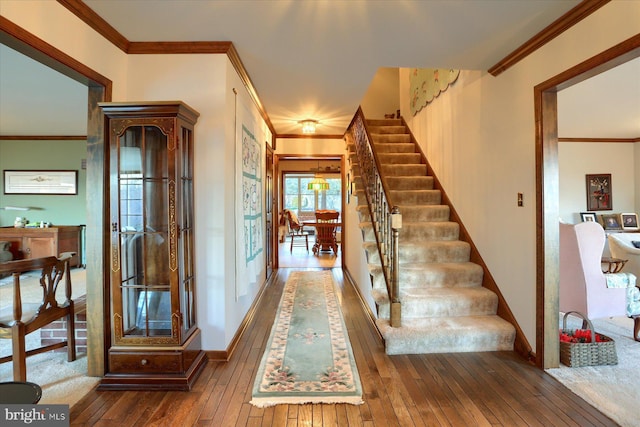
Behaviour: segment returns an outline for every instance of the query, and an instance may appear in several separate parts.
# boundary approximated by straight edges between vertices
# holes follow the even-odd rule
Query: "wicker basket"
[[[568,330],[566,326],[567,316],[570,314],[575,314],[583,319],[583,329],[586,323],[591,332],[591,343],[573,343],[560,341],[560,362],[570,367],[577,367],[607,365],[616,365],[618,361],[614,340],[602,334],[597,334],[605,340],[602,342],[596,342],[595,333],[593,325],[589,319],[581,313],[575,311],[571,311],[564,314],[562,329],[562,333],[572,333],[577,330]]]

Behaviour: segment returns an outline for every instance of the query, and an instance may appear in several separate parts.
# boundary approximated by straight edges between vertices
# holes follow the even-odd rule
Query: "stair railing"
[[[402,226],[401,214],[398,207],[392,203],[390,192],[381,176],[381,165],[372,143],[361,108],[359,108],[349,128],[353,138],[365,194],[372,222],[378,250],[382,266],[383,274],[390,302],[390,326],[395,327],[401,327],[401,304],[399,298],[399,248],[398,240],[399,230]]]

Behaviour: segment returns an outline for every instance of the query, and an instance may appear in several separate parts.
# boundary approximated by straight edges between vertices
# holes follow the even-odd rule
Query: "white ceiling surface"
[[[85,0],[85,3],[130,41],[232,41],[278,134],[301,133],[298,121],[307,118],[319,120],[318,134],[343,134],[379,67],[443,67],[486,70],[577,4],[579,0],[481,0],[311,1],[289,0],[217,0]],[[74,135],[86,133],[86,88],[2,46],[0,50],[0,135]],[[640,87],[639,83],[615,92],[617,106],[625,106],[624,111],[617,111],[609,105],[605,111],[586,112],[573,123],[565,119],[561,109],[560,136],[605,137],[640,137]],[[591,84],[587,92],[573,86],[560,99],[560,108],[590,107],[612,95],[609,84],[629,80],[626,76]],[[637,61],[632,75],[637,83],[639,75]],[[623,94],[631,99],[627,102],[616,98]],[[590,124],[587,135],[584,123]],[[624,122],[632,112],[633,118]]]

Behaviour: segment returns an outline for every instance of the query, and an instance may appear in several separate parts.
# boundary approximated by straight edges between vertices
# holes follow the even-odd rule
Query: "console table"
[[[71,259],[70,266],[79,266],[81,257],[80,254],[80,246],[81,226],[56,226],[47,228],[34,228],[26,227],[22,228],[10,227],[0,227],[0,241],[6,241],[10,242],[10,250],[13,254],[13,259],[32,259],[50,256],[54,256],[58,257],[62,252],[74,252],[77,254]]]

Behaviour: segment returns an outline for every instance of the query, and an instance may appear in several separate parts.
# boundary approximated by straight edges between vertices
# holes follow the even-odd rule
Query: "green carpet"
[[[357,369],[344,322],[335,293],[335,285],[330,271],[298,272],[291,273],[285,285],[282,298],[263,357],[256,376],[251,403],[259,408],[281,404],[328,403],[362,404],[362,390]]]

